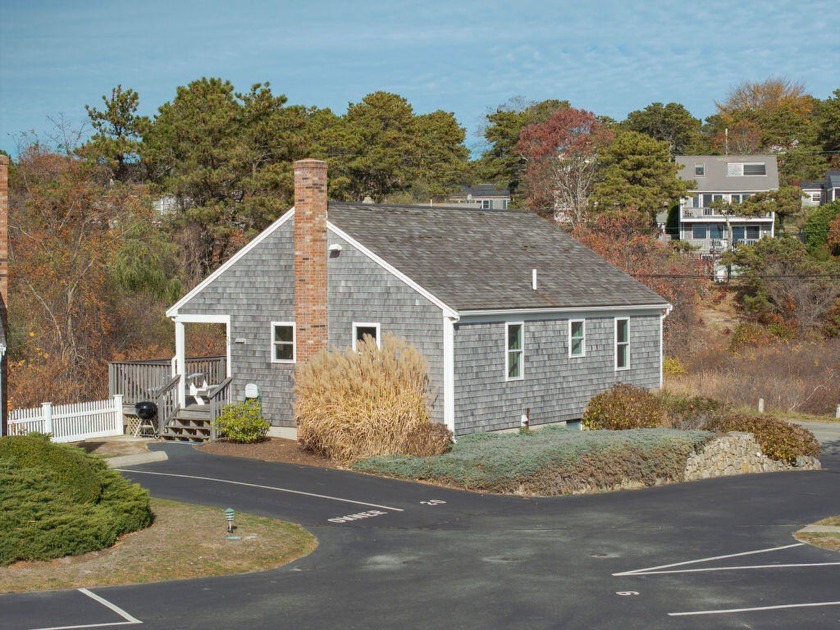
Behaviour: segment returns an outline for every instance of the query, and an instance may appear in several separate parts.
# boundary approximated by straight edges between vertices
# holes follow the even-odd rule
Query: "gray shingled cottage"
[[[366,334],[380,339],[388,331],[404,337],[419,348],[428,360],[435,419],[459,434],[517,427],[527,408],[532,425],[578,419],[590,397],[621,381],[652,388],[661,386],[662,322],[671,307],[666,301],[540,217],[519,211],[327,203],[326,163],[306,159],[295,163],[295,206],[166,312],[175,321],[178,374],[184,374],[184,325],[195,321],[227,324],[228,364],[233,400],[242,399],[248,382],[260,387],[265,416],[276,426],[293,426],[292,377],[296,362],[305,361],[323,347],[348,347]]]

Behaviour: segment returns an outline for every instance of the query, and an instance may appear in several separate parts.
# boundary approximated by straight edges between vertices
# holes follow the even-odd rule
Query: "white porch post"
[[[175,325],[176,349],[176,363],[177,373],[180,378],[178,393],[178,400],[179,406],[184,407],[186,404],[186,384],[185,380],[186,374],[185,339],[185,327],[183,322],[176,320]]]

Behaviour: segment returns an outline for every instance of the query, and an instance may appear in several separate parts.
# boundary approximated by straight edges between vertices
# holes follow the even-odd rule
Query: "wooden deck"
[[[200,357],[187,359],[186,365],[187,377],[183,379],[173,371],[173,361],[166,359],[139,361],[122,361],[109,363],[109,388],[112,395],[121,393],[124,397],[124,416],[136,416],[135,403],[146,401],[156,402],[159,414],[155,421],[156,433],[165,439],[181,441],[203,441],[215,438],[214,421],[224,405],[230,403],[230,378],[226,376],[226,357]],[[194,377],[199,377],[206,387],[200,390],[204,404],[198,404],[195,397],[189,395],[189,391],[180,392],[181,382],[190,381]],[[179,400],[186,399],[186,405],[181,407]]]

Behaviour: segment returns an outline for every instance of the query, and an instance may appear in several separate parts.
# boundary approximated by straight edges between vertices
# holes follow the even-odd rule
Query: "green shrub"
[[[646,389],[622,383],[616,385],[611,389],[591,398],[583,414],[582,425],[587,429],[623,430],[641,428],[654,428],[662,425],[665,420],[665,410],[656,395]]]
[[[721,433],[736,431],[752,433],[766,456],[772,459],[793,464],[798,456],[807,456],[816,457],[820,456],[820,447],[819,443],[811,432],[801,426],[787,422],[771,416],[755,416],[744,414],[734,414],[713,419],[705,424],[704,429]]]
[[[103,549],[113,544],[120,535],[148,526],[152,519],[148,493],[138,485],[130,483],[115,471],[109,470],[101,459],[85,454],[79,449],[50,443],[41,438],[29,436],[15,436],[0,438],[0,532],[0,567],[21,560],[45,560]],[[90,492],[89,487],[96,487],[96,492]]]
[[[47,434],[32,434],[24,436],[10,436],[0,439],[0,459],[10,460],[18,468],[42,468],[51,471],[56,482],[60,484],[75,502],[95,503],[100,497],[101,489],[99,474],[105,467],[104,461],[89,456],[82,450],[74,446],[51,443]]]
[[[675,357],[664,358],[662,367],[664,375],[671,376],[682,376],[687,375],[687,370],[681,360]]]
[[[708,432],[655,429],[616,431],[577,431],[556,427],[551,427],[535,431],[501,434],[480,433],[461,437],[448,453],[432,457],[411,457],[399,456],[370,458],[352,464],[355,470],[409,479],[421,479],[470,489],[495,492],[555,495],[594,489],[612,489],[628,483],[652,486],[665,481],[677,481],[683,478],[686,461],[691,454],[700,450],[714,434]]]
[[[767,345],[773,341],[772,336],[763,325],[752,323],[739,323],[735,329],[729,341],[729,350],[734,353],[741,352],[748,348]]]
[[[298,440],[302,447],[324,455],[340,463],[348,463],[361,458],[383,455],[427,455],[440,453],[448,447],[452,437],[447,429],[431,421],[427,364],[421,353],[404,339],[386,333],[380,349],[370,336],[355,349],[323,351],[304,364],[298,364],[295,379],[295,413],[298,425]]]
[[[215,428],[219,436],[236,443],[251,443],[258,442],[264,439],[271,424],[262,417],[261,405],[259,401],[252,399],[236,404],[226,405],[223,409],[222,414],[215,420]]]
[[[700,396],[687,396],[674,393],[664,390],[659,393],[659,398],[666,411],[668,418],[667,424],[673,428],[690,430],[695,429],[700,429],[708,422],[719,417],[728,411],[728,406],[717,400]]]

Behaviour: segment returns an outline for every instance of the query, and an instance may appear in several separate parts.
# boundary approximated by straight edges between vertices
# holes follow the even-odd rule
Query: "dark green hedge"
[[[109,470],[103,460],[86,454],[78,448],[50,443],[46,438],[34,436],[9,436],[0,439],[0,567],[21,560],[44,560],[94,551],[113,545],[119,536],[148,526],[152,521],[148,492],[124,479],[119,473]]]

